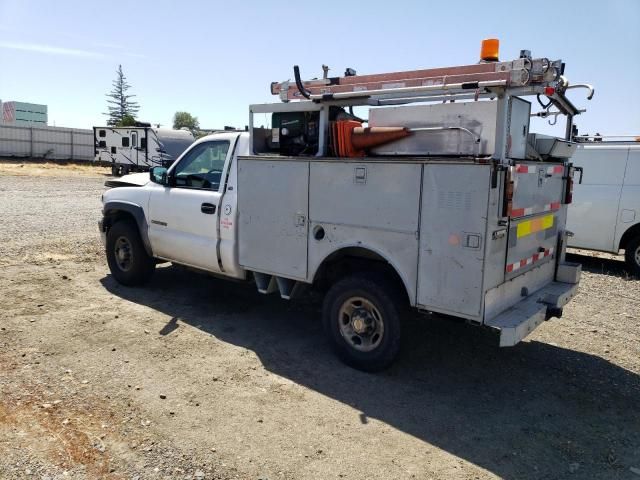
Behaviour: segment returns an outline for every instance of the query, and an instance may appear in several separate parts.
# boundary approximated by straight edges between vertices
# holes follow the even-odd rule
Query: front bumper
[[[543,322],[552,316],[556,316],[575,294],[578,287],[581,269],[581,264],[561,264],[564,279],[570,279],[570,282],[560,281],[551,282],[539,290],[525,298],[492,319],[485,321],[485,325],[500,332],[500,347],[514,346],[532,332]]]

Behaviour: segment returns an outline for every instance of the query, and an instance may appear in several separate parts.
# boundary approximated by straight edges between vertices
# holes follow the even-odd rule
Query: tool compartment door
[[[558,227],[561,216],[559,215],[565,186],[565,165],[556,163],[523,162],[511,167],[510,177],[513,182],[513,196],[510,214],[505,279],[508,280],[536,266],[549,261],[556,256]]]
[[[426,309],[477,320],[481,314],[483,290],[485,238],[486,233],[491,169],[488,165],[432,163],[425,165],[423,172],[423,185],[420,220],[418,291],[417,304]]]
[[[307,275],[308,199],[309,162],[284,160],[280,161],[248,159],[238,158],[238,211],[239,225],[238,236],[240,265],[248,270],[305,280]]]

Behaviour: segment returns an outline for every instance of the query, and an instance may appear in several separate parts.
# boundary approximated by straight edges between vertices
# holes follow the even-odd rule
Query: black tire
[[[625,250],[625,260],[628,268],[632,274],[639,278],[640,278],[640,235],[637,235],[628,241]]]
[[[107,232],[106,251],[107,260],[111,273],[120,284],[128,286],[136,286],[141,285],[149,281],[155,269],[155,261],[146,252],[137,227],[132,221],[123,220],[115,223]]]
[[[111,175],[115,177],[116,176],[118,176],[118,166],[114,165],[112,165],[111,168]]]
[[[343,362],[352,367],[363,371],[372,372],[380,371],[390,366],[397,356],[400,349],[401,331],[401,318],[404,308],[401,293],[397,287],[375,271],[364,274],[358,274],[341,279],[330,288],[325,297],[323,308],[323,322],[325,331],[335,352]],[[382,331],[378,328],[367,326],[367,321],[379,326],[377,317],[381,317]],[[370,332],[362,332],[362,327],[369,328]],[[353,322],[359,322],[360,333]],[[362,351],[363,347],[371,350]],[[376,340],[376,334],[381,335]],[[347,312],[351,308],[351,313]]]

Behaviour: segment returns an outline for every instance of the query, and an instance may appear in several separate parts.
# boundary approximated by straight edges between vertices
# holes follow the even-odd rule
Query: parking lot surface
[[[294,303],[258,294],[253,286],[219,280],[169,265],[160,265],[151,283],[143,288],[125,288],[115,283],[108,271],[97,229],[107,169],[24,166],[4,162],[0,170],[0,478],[221,479],[456,479],[640,479],[640,281],[630,278],[619,259],[572,255],[585,267],[578,296],[565,308],[564,318],[547,322],[515,348],[498,349],[490,332],[433,316],[410,318],[405,325],[406,340],[400,360],[381,374],[367,374],[345,367],[333,356],[321,332],[319,299],[311,294]]]

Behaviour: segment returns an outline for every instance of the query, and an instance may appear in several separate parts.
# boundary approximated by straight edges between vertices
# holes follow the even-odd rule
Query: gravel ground
[[[171,266],[160,267],[150,285],[138,289],[122,288],[109,276],[96,228],[105,173],[101,168],[63,177],[65,170],[26,171],[0,165],[0,469],[0,478],[219,479],[455,479],[640,479],[640,282],[629,278],[618,259],[574,255],[586,268],[578,295],[566,309],[563,319],[546,322],[528,339],[512,349],[497,349],[489,332],[433,317],[409,318],[406,329],[410,331],[400,359],[389,371],[374,375],[351,370],[334,359],[322,336],[317,297],[290,303],[257,294],[252,287],[209,278]]]

